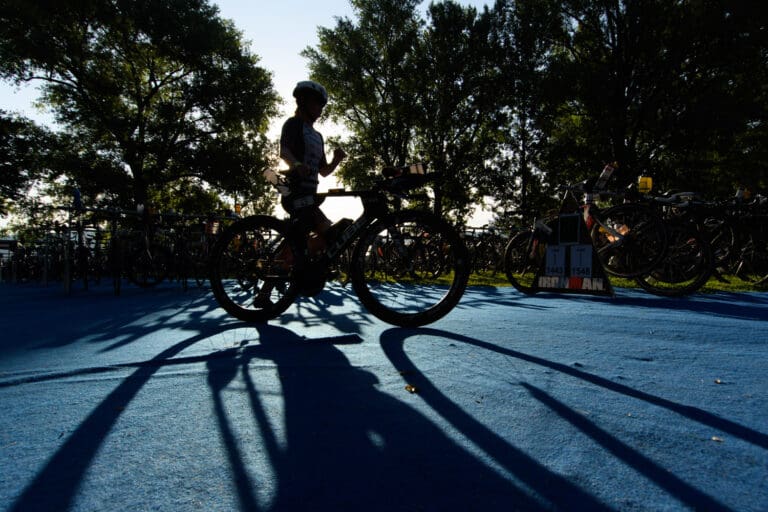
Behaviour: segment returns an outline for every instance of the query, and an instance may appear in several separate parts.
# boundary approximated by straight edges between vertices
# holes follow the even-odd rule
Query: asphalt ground
[[[511,288],[470,288],[457,308],[441,321],[421,329],[393,328],[364,312],[349,288],[333,285],[315,299],[304,299],[278,320],[262,325],[248,325],[228,317],[206,290],[183,291],[173,284],[150,290],[126,287],[118,298],[105,286],[65,294],[58,286],[1,285],[0,293],[0,509],[12,511],[141,511],[382,510],[391,511],[632,510],[768,510],[768,294],[702,294],[683,299],[666,299],[620,288],[613,297],[542,294],[527,298]]]

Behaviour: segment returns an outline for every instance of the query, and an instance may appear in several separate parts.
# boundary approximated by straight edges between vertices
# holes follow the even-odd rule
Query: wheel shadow
[[[727,433],[763,448],[768,448],[768,435],[700,409],[670,401],[568,366],[462,335],[429,328],[415,330],[391,329],[382,333],[381,344],[386,356],[402,374],[408,374],[408,382],[419,388],[421,397],[438,414],[475,443],[489,456],[550,501],[555,508],[569,509],[569,503],[587,503],[580,489],[558,476],[550,474],[545,468],[480,423],[447,397],[419,370],[408,356],[405,349],[406,340],[413,336],[431,336],[462,343],[548,368],[614,392],[647,402],[679,414],[684,417]],[[534,398],[596,442],[611,454],[620,459],[692,509],[713,510],[730,510],[724,504],[692,486],[602,429],[579,413],[531,384],[523,382],[521,384]],[[592,509],[594,505],[588,504],[584,509]]]
[[[214,414],[209,429],[218,431],[232,482],[211,482],[211,488],[234,488],[240,510],[449,510],[543,510],[551,508],[527,489],[505,477],[456,442],[414,407],[379,390],[377,377],[366,369],[353,366],[338,345],[359,343],[363,340],[356,334],[309,339],[283,327],[269,325],[245,326],[240,322],[222,326],[209,322],[190,336],[169,347],[150,359],[115,366],[131,372],[88,414],[26,486],[9,509],[15,512],[35,510],[69,510],[74,506],[88,472],[123,413],[159,370],[173,365],[178,373],[186,365],[204,363]],[[243,338],[238,346],[191,357],[181,355],[188,348],[231,330]],[[266,399],[277,384],[284,414],[278,416]],[[248,463],[254,453],[266,453],[267,467]],[[265,372],[255,373],[266,365],[277,371],[269,383],[263,380]],[[237,404],[248,403],[250,411],[233,411],[230,401],[235,394]],[[256,439],[237,436],[243,427],[259,433]],[[557,484],[558,479],[540,470],[535,474]],[[171,416],[162,429],[178,428]],[[158,497],[158,509],[172,506]],[[124,449],[142,450],[140,445]],[[592,500],[596,509],[604,508]]]

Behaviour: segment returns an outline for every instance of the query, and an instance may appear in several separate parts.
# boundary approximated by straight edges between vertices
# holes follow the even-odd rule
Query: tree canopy
[[[349,183],[362,178],[362,169],[422,159],[445,173],[442,202],[461,219],[480,194],[492,195],[502,211],[540,206],[556,184],[591,177],[608,161],[620,162],[619,182],[628,182],[641,173],[653,174],[662,188],[698,188],[713,195],[729,193],[738,182],[762,189],[767,185],[765,150],[766,79],[768,63],[766,14],[753,2],[670,2],[663,0],[616,1],[546,0],[499,0],[481,13],[448,0],[430,4],[426,21],[416,14],[416,2],[354,0],[355,19],[338,19],[335,28],[319,28],[320,45],[304,50],[314,77],[328,85],[335,102],[330,111],[351,130],[350,148],[365,155],[343,171]]]
[[[0,18],[0,76],[17,82],[38,80],[43,84],[43,101],[53,109],[56,119],[68,134],[99,155],[113,162],[128,181],[131,201],[144,204],[153,193],[180,179],[193,178],[225,191],[258,197],[263,191],[263,180],[254,178],[270,163],[265,134],[270,117],[276,113],[277,94],[273,91],[270,74],[258,65],[258,58],[247,51],[240,35],[231,22],[219,18],[217,8],[204,0],[64,0],[53,2],[42,0],[8,0]]]
[[[303,51],[312,75],[332,94],[326,113],[348,131],[341,142],[351,156],[338,171],[345,184],[370,185],[370,170],[421,161],[444,176],[435,191],[435,209],[458,222],[466,219],[472,205],[487,195],[496,201],[499,215],[546,206],[557,184],[593,177],[607,161],[618,161],[620,184],[651,173],[660,189],[693,188],[716,197],[729,194],[740,184],[764,191],[768,183],[767,118],[768,106],[768,17],[760,2],[637,0],[499,0],[480,11],[451,0],[433,2],[422,12],[418,0],[351,0],[354,15],[335,19],[335,26],[318,28],[318,44]],[[17,82],[38,81],[44,84],[42,102],[50,106],[64,130],[55,134],[13,116],[0,116],[3,173],[0,190],[7,200],[18,196],[32,179],[64,177],[87,194],[126,202],[169,201],[167,186],[191,196],[226,191],[268,209],[270,193],[260,175],[277,155],[264,134],[278,102],[269,74],[244,47],[241,33],[206,0],[6,0],[0,15],[0,78]]]

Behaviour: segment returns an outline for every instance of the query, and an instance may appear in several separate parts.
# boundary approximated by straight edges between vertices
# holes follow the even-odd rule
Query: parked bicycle
[[[465,228],[465,243],[467,243],[470,254],[472,269],[473,273],[485,277],[494,277],[497,273],[503,271],[504,259],[504,252],[507,241],[494,227],[484,226],[480,228]]]
[[[653,209],[638,203],[626,203],[604,208],[597,204],[599,198],[624,197],[619,193],[608,191],[606,185],[616,166],[608,163],[597,180],[591,179],[574,185],[562,186],[563,196],[559,213],[546,215],[535,220],[533,226],[512,238],[505,249],[505,272],[510,283],[521,292],[531,294],[538,292],[537,279],[545,260],[547,245],[553,232],[558,232],[553,227],[563,213],[578,213],[584,218],[584,224],[599,260],[606,272],[615,276],[632,278],[648,273],[660,263],[666,254],[668,243],[667,231],[662,219]],[[584,198],[581,205],[575,194],[582,194]]]
[[[753,198],[741,197],[737,194],[735,198],[713,202],[706,202],[707,208],[701,211],[700,228],[712,246],[715,260],[715,277],[722,281],[727,281],[726,275],[732,275],[749,285],[758,288],[765,288],[768,284],[768,198],[758,194]]]
[[[637,284],[646,291],[659,296],[676,297],[690,294],[702,288],[712,275],[715,268],[715,256],[704,228],[702,217],[708,210],[708,204],[696,199],[693,194],[678,194],[666,196],[646,196],[645,203],[657,208],[664,219],[668,235],[668,247],[664,258],[650,271],[635,277]]]
[[[364,210],[359,219],[330,228],[337,233],[330,236],[324,252],[308,255],[303,262],[292,248],[307,245],[290,237],[300,236],[291,226],[293,219],[286,220],[260,215],[244,218],[225,230],[213,248],[210,277],[212,290],[219,304],[230,314],[244,321],[261,322],[280,316],[300,295],[312,295],[322,290],[342,254],[352,246],[351,261],[347,269],[353,288],[360,301],[371,313],[385,322],[404,327],[414,327],[434,322],[451,311],[463,295],[470,273],[468,251],[456,229],[443,219],[427,211],[394,208],[393,202],[411,197],[412,191],[423,187],[436,178],[436,174],[424,174],[420,165],[397,169],[386,169],[385,176],[372,189],[357,191],[334,190],[314,196],[317,201],[335,197],[360,197]],[[439,247],[440,272],[435,272],[434,252],[423,250],[426,240],[431,247]],[[279,175],[272,175],[273,186],[281,186]]]

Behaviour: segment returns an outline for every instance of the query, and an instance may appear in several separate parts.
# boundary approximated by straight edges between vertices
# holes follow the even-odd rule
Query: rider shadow
[[[245,347],[237,357],[211,359],[208,363],[209,384],[214,397],[215,409],[242,510],[292,510],[297,509],[338,510],[507,510],[514,509],[537,510],[545,508],[532,496],[452,440],[436,425],[407,403],[379,390],[376,376],[364,369],[353,367],[347,357],[334,345],[360,341],[356,335],[307,341],[283,327],[259,325],[259,345]],[[223,389],[240,388],[238,377],[241,376],[252,408],[254,424],[262,440],[260,444],[245,445],[237,442],[233,427],[236,422],[226,411]],[[257,360],[273,360],[277,371],[284,411],[282,425],[275,425],[266,396],[250,367]],[[265,450],[271,467],[250,467],[244,462],[251,450]],[[264,503],[264,491],[257,483],[274,481],[268,503]],[[276,476],[272,480],[263,472]]]

